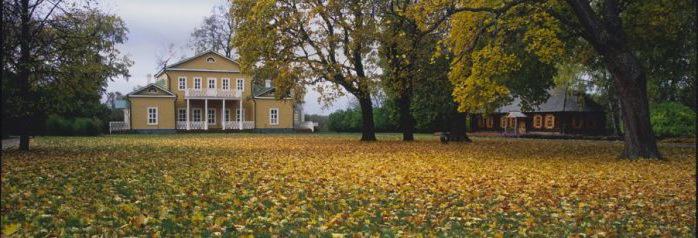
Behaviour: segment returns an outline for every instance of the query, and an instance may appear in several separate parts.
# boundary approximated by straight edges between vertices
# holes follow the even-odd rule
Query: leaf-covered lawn
[[[445,146],[426,134],[413,143],[397,142],[398,136],[380,136],[381,142],[361,143],[356,135],[312,135],[182,134],[166,136],[40,137],[33,141],[34,150],[26,154],[15,151],[4,152],[2,158],[2,229],[5,234],[24,236],[103,234],[114,236],[185,233],[205,235],[276,234],[295,236],[308,233],[325,235],[359,233],[364,236],[425,234],[429,235],[512,236],[567,236],[580,234],[604,236],[694,236],[696,232],[696,148],[661,145],[666,161],[623,161],[615,159],[622,146],[619,142],[477,138],[470,144],[449,143]]]

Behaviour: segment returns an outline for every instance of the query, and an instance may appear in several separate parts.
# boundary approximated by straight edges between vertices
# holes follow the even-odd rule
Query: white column
[[[208,130],[208,101],[209,100],[205,99],[205,105],[204,116],[205,114],[204,119],[205,117],[204,122],[204,130]]]
[[[190,101],[188,98],[186,101],[186,130],[190,130]]]
[[[240,116],[239,125],[239,129],[242,130],[243,130],[243,125],[244,117],[243,119],[244,114],[244,110],[241,98],[239,101]]]
[[[222,100],[222,105],[221,120],[222,130],[225,130],[225,125],[226,121],[225,114],[226,109],[225,104],[225,99]]]

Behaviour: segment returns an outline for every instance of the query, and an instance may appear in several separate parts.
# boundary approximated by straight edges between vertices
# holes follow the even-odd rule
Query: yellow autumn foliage
[[[696,150],[692,147],[660,146],[667,159],[663,161],[646,160],[636,161],[619,160],[615,157],[622,148],[621,142],[596,141],[477,138],[470,144],[453,143],[441,144],[430,135],[420,135],[414,143],[401,142],[398,135],[380,135],[380,142],[362,143],[355,140],[355,135],[178,134],[165,136],[129,135],[94,137],[40,137],[34,140],[31,152],[6,151],[2,158],[2,228],[5,236],[145,236],[250,236],[277,235],[291,237],[313,234],[325,237],[364,237],[382,235],[411,236],[482,236],[495,237],[528,236],[542,237],[579,236],[613,237],[620,236],[693,236],[696,232]]]

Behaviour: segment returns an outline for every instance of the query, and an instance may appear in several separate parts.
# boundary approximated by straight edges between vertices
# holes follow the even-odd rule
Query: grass
[[[451,143],[443,145],[432,135],[418,135],[416,142],[399,142],[399,134],[380,134],[378,142],[360,143],[356,134],[327,134],[311,135],[237,134],[122,135],[95,137],[41,137],[34,139],[32,152],[7,151],[2,156],[2,229],[5,236],[84,236],[96,234],[111,236],[192,234],[208,236],[269,235],[300,236],[308,234],[327,236],[346,234],[394,236],[419,234],[449,236],[653,236],[680,236],[691,237],[696,235],[696,148],[661,145],[666,161],[627,161],[614,159],[623,146],[620,142],[597,141],[476,138],[469,144]]]

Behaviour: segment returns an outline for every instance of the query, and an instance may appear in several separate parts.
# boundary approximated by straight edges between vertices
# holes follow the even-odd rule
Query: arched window
[[[206,59],[206,62],[210,63],[214,63],[215,61],[216,60],[212,57],[210,57]]]
[[[542,128],[543,124],[543,116],[541,115],[534,115],[533,120],[533,127],[537,129],[538,129]]]
[[[552,114],[546,114],[545,116],[544,125],[546,129],[553,129],[555,126],[555,116]]]

